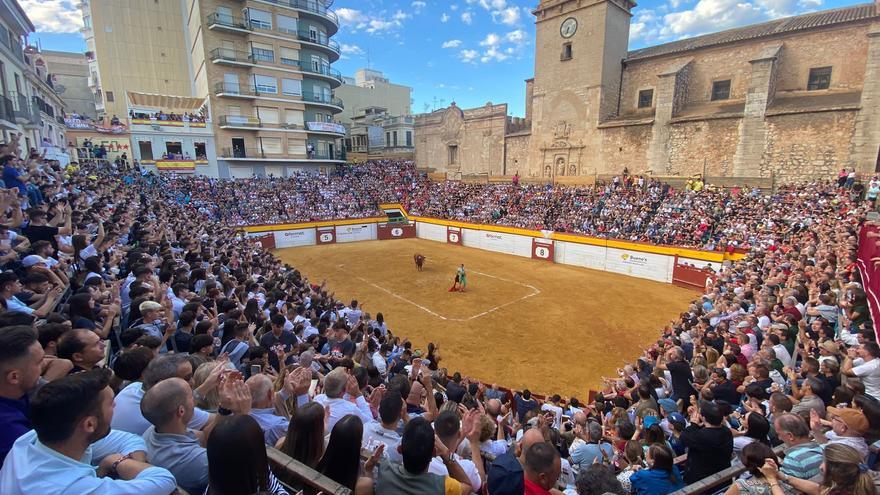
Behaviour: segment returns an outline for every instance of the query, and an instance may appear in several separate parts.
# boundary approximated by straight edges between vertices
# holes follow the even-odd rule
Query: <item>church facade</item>
[[[810,13],[631,51],[628,46],[631,9],[636,5],[629,0],[545,0],[533,11],[536,21],[534,78],[526,81],[526,118],[509,118],[506,103],[462,110],[455,105],[415,117],[415,155],[418,165],[449,173],[509,175],[547,179],[617,173],[626,166],[631,172],[686,176],[699,173],[730,177],[774,177],[785,182],[832,176],[841,168],[854,168],[866,175],[880,170],[880,2]]]

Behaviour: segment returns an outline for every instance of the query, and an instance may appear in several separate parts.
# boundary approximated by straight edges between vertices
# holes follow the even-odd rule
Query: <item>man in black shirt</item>
[[[735,384],[727,379],[726,371],[722,368],[714,368],[710,379],[703,387],[704,390],[709,389],[712,393],[715,400],[722,400],[734,406],[740,403],[741,394],[737,392]]]
[[[464,387],[460,385],[462,378],[460,372],[455,372],[451,380],[447,383],[446,394],[448,399],[453,402],[460,403],[467,391]]]
[[[283,329],[286,320],[284,316],[280,314],[275,314],[271,320],[271,331],[264,334],[259,341],[260,345],[269,351],[269,361],[272,366],[280,372],[282,366],[287,363],[297,342],[296,336],[291,332]],[[285,363],[279,362],[279,354],[285,358]]]
[[[322,361],[326,361],[330,366],[334,368],[340,365],[343,359],[352,357],[356,348],[355,343],[351,340],[346,326],[341,322],[337,322],[334,326],[334,338],[328,341],[329,353]]]
[[[62,218],[64,221],[64,226],[58,227],[47,224],[47,212],[34,208],[28,209],[29,221],[27,226],[22,229],[22,233],[32,244],[38,241],[48,241],[57,253],[58,247],[56,235],[69,235],[72,233],[71,224],[71,212],[70,205],[66,204],[63,210],[53,219],[53,223],[59,223]]]
[[[667,362],[658,362],[657,368],[669,371],[671,375],[673,394],[671,398],[676,401],[683,400],[688,404],[690,396],[696,395],[696,391],[691,384],[693,379],[690,365],[685,359],[684,353],[682,349],[678,347],[674,347],[666,353]]]
[[[680,438],[683,444],[687,448],[688,462],[684,477],[685,484],[690,484],[730,467],[733,450],[733,437],[731,431],[722,425],[724,417],[716,404],[702,400],[698,406],[691,406],[691,423],[682,433]]]

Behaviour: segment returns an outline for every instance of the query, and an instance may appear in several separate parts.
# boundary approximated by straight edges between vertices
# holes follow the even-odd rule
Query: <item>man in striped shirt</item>
[[[821,446],[810,439],[810,431],[808,425],[800,416],[790,413],[785,413],[775,419],[774,423],[779,439],[785,443],[784,453],[785,457],[779,470],[788,475],[802,479],[809,479],[819,474],[821,465],[823,461],[823,452]]]

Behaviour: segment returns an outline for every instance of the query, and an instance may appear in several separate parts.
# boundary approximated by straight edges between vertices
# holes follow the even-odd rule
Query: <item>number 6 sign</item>
[[[546,239],[533,238],[532,243],[532,258],[552,262],[554,261],[554,244],[552,240]]]

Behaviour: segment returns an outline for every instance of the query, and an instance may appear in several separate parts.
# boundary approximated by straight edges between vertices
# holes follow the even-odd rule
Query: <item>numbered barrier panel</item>
[[[318,245],[327,244],[332,244],[336,243],[336,227],[321,227],[317,228],[317,235],[316,240]]]
[[[546,260],[544,261],[554,262],[554,241],[549,239],[532,238],[532,247],[531,256],[533,259]]]
[[[412,224],[384,224],[380,223],[377,227],[378,240],[385,240],[411,238],[416,238],[416,227]]]
[[[462,245],[463,241],[461,228],[457,227],[453,227],[449,226],[447,229],[447,243],[451,244]]]

